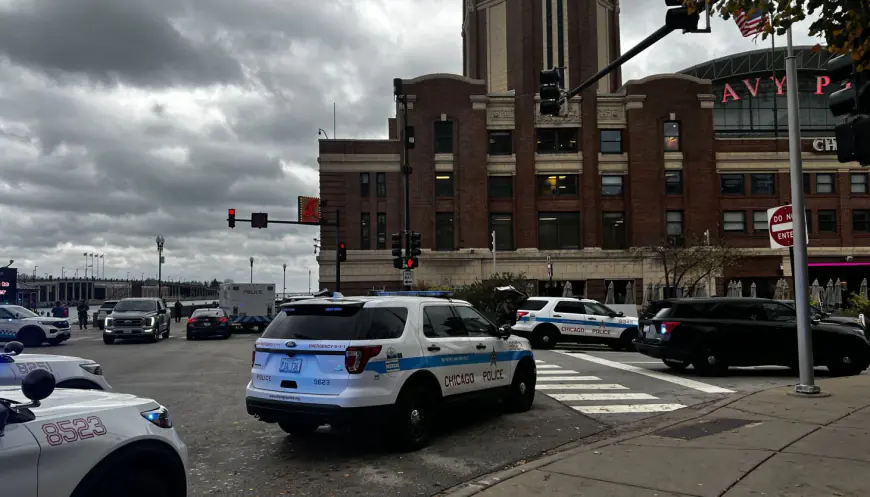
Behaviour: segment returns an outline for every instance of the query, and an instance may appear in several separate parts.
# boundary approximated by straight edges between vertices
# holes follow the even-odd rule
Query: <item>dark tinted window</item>
[[[558,302],[554,309],[553,313],[564,313],[585,314],[585,306],[580,302],[562,301]]]
[[[692,319],[708,318],[709,316],[710,305],[706,303],[692,303],[684,302],[673,307],[673,312],[669,314],[669,317]]]
[[[766,313],[766,319],[769,321],[785,322],[796,321],[796,312],[794,308],[784,305],[776,303],[766,303],[762,306]]]
[[[364,307],[360,305],[311,305],[285,306],[282,313],[278,314],[261,337],[276,339],[332,340],[362,340],[398,338],[402,335],[407,317],[407,309],[399,307]]]
[[[424,308],[424,335],[429,338],[443,338],[468,336],[461,319],[454,314],[451,306],[428,306]]]
[[[641,313],[640,319],[651,319],[656,316],[659,311],[663,309],[670,309],[672,303],[668,302],[663,302],[659,301],[650,303],[645,310]]]
[[[462,321],[465,328],[470,336],[488,336],[492,335],[496,332],[497,327],[472,307],[458,306],[453,309]]]
[[[208,316],[215,317],[221,317],[225,315],[222,309],[198,309],[193,312],[192,317]]]
[[[543,309],[549,301],[543,300],[526,300],[519,306],[519,310],[532,311],[537,311]]]
[[[755,321],[767,321],[767,314],[760,303],[739,302],[737,303],[723,303],[714,307],[708,317],[712,319],[736,320]]]

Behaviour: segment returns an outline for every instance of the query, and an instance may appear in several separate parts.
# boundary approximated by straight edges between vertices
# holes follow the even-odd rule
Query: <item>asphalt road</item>
[[[239,335],[227,340],[206,340],[190,342],[179,336],[182,325],[173,323],[176,329],[170,339],[154,344],[121,342],[111,346],[103,345],[99,331],[80,332],[74,329],[73,339],[57,347],[44,347],[40,352],[82,356],[100,362],[111,385],[117,390],[156,399],[170,409],[175,425],[190,451],[189,496],[233,495],[260,496],[290,495],[299,496],[429,496],[444,489],[608,428],[602,424],[547,396],[539,394],[531,411],[517,415],[502,415],[489,409],[470,407],[451,413],[444,420],[444,432],[426,449],[410,454],[392,453],[385,437],[376,433],[351,436],[325,432],[306,438],[293,438],[276,426],[254,420],[244,409],[244,389],[249,377],[253,335]]]

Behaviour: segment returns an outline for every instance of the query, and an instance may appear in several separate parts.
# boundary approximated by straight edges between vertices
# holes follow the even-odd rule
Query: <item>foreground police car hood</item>
[[[99,410],[127,407],[135,407],[144,411],[157,408],[159,404],[154,400],[135,396],[130,394],[114,393],[96,390],[56,389],[50,396],[42,401],[40,407],[30,409],[38,418],[55,417],[67,417],[78,415],[91,414]],[[20,387],[0,387],[0,397],[24,404],[30,402],[22,393]]]
[[[67,322],[69,318],[63,318],[43,316],[37,316],[31,317],[21,319],[21,321],[32,323],[52,323]]]
[[[52,363],[69,362],[80,364],[93,364],[93,361],[74,356],[70,356],[47,354],[40,354],[26,353],[27,352],[11,357],[15,363],[24,362],[48,362]]]

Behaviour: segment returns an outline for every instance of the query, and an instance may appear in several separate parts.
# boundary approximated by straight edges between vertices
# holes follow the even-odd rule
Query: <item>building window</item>
[[[513,237],[513,223],[511,214],[490,214],[490,233],[495,232],[496,251],[510,251],[514,250]]]
[[[752,195],[775,195],[775,174],[750,174],[751,184],[751,191]]]
[[[435,180],[435,197],[454,197],[454,190],[453,173],[436,173]]]
[[[607,212],[602,214],[603,246],[602,248],[606,250],[619,250],[627,248],[624,213],[620,212]]]
[[[512,176],[488,176],[488,189],[490,198],[513,198],[512,186],[513,180]]]
[[[377,244],[376,248],[379,250],[383,250],[386,249],[386,213],[377,213],[376,225],[377,233]]]
[[[367,172],[363,173],[360,173],[360,196],[363,198],[368,198],[370,195],[370,174]]]
[[[454,217],[452,212],[450,213],[438,212],[436,215],[436,240],[435,249],[441,251],[454,250]]]
[[[513,154],[512,137],[512,131],[508,130],[501,130],[497,131],[488,131],[488,154],[496,156],[508,156]]]
[[[578,128],[537,128],[537,153],[542,154],[575,153],[579,152],[578,139],[579,132]]]
[[[870,210],[853,210],[852,215],[852,223],[854,232],[859,232],[866,233],[870,232]]]
[[[681,139],[680,123],[676,121],[667,121],[663,123],[664,143],[664,150],[667,152],[677,152],[681,151],[680,145]]]
[[[601,175],[601,196],[623,196],[623,177],[620,175]]]
[[[767,232],[768,228],[767,211],[753,211],[753,231],[758,233],[763,232]]]
[[[811,175],[808,173],[803,173],[802,177],[804,194],[808,196],[811,192]]]
[[[727,195],[745,195],[745,179],[743,174],[722,174],[720,178],[721,184],[721,193]]]
[[[386,173],[376,173],[376,196],[379,198],[386,198]]]
[[[453,121],[436,121],[434,124],[434,153],[439,154],[448,154],[453,153]]]
[[[600,130],[600,152],[603,154],[623,154],[622,139],[622,130]]]
[[[683,211],[666,211],[666,227],[668,236],[682,236],[684,231],[683,222]]]
[[[371,248],[370,243],[370,213],[361,213],[360,238],[361,242],[360,249],[367,250]]]
[[[741,211],[727,211],[723,213],[723,228],[725,232],[745,232],[745,212]]]
[[[578,195],[578,175],[538,175],[539,191],[541,196],[574,196]]]
[[[576,212],[561,212],[559,213],[539,213],[538,217],[539,249],[546,250],[555,250],[580,249],[580,214]]]
[[[837,219],[835,210],[818,210],[818,229],[820,233],[837,233]]]
[[[665,171],[666,191],[666,194],[670,194],[679,195],[683,193],[683,182],[682,171],[676,170],[672,170],[668,171]]]
[[[831,194],[835,193],[834,178],[834,174],[826,173],[816,174],[816,194]]]
[[[868,178],[867,174],[863,173],[854,173],[850,175],[851,193],[868,193]]]

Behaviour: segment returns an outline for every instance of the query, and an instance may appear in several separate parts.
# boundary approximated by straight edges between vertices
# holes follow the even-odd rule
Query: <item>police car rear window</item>
[[[526,300],[519,306],[519,310],[533,311],[537,311],[543,309],[546,305],[548,301],[544,300]]]
[[[402,307],[364,307],[360,305],[345,305],[327,304],[325,305],[311,305],[285,306],[282,312],[278,314],[263,334],[261,338],[312,340],[367,340],[394,339],[402,336],[407,318],[407,309]]]

